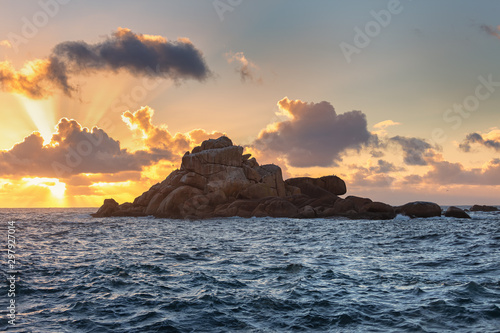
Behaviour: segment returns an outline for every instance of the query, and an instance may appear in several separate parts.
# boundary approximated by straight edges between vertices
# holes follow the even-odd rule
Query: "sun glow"
[[[37,186],[47,188],[49,189],[53,197],[59,199],[63,199],[66,189],[66,184],[60,181],[56,178],[42,178],[37,177],[33,178],[25,178],[21,179],[26,183],[27,186]]]

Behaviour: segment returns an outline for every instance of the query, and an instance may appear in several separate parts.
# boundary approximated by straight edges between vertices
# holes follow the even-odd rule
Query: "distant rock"
[[[495,211],[499,211],[499,209],[497,207],[484,205],[480,205],[474,204],[470,209],[470,211],[479,211],[488,212]]]
[[[438,204],[430,202],[417,201],[415,202],[411,202],[404,205],[396,208],[396,212],[411,217],[423,217],[425,218],[430,217],[441,216],[442,211],[440,206]]]
[[[454,206],[450,206],[446,211],[444,215],[447,217],[463,218],[467,218],[470,219],[471,217],[465,211],[460,208]]]

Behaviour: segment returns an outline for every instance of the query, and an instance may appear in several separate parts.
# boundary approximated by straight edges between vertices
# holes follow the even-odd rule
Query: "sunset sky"
[[[365,196],[395,205],[417,200],[434,201],[441,204],[500,204],[500,1],[349,1],[246,0],[110,1],[56,0],[24,1],[0,0],[0,207],[96,207],[111,196],[121,203],[132,200],[180,166],[180,156],[204,140],[225,134],[255,156],[259,162],[280,164],[286,177],[337,175],[345,180],[349,195]]]

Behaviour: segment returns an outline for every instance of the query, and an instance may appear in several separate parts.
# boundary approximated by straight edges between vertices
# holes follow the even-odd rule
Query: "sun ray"
[[[54,115],[54,109],[53,100],[32,100],[24,96],[18,95],[17,97],[34,124],[44,139],[44,145],[50,142],[54,128],[54,126],[57,122]]]

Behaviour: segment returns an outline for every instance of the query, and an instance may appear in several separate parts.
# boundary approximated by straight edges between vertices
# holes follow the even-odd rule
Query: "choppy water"
[[[9,326],[6,317],[8,283],[3,283],[0,289],[1,331],[28,332],[267,332],[296,331],[373,332],[500,332],[500,215],[492,213],[475,213],[472,220],[441,218],[411,220],[401,217],[388,221],[366,221],[335,219],[302,220],[261,218],[247,219],[234,218],[198,221],[183,221],[148,218],[123,218],[93,219],[87,214],[95,210],[69,209],[11,210],[1,209],[2,275],[6,275],[7,221],[16,221],[18,279],[16,283],[17,326]]]

